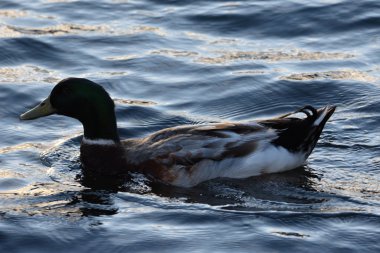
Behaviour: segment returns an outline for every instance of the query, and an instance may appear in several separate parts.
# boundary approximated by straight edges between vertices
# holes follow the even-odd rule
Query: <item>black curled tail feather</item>
[[[288,118],[288,116],[298,113],[302,112],[302,113],[306,114],[307,118],[311,118],[312,119],[316,118],[318,114],[318,111],[313,107],[309,105],[307,105],[293,112],[285,114],[277,118],[280,118],[278,119]]]
[[[317,110],[313,107],[309,105],[307,105],[300,109],[295,112],[302,112],[306,114],[308,118],[316,118],[318,114]]]
[[[280,118],[269,120],[265,120],[259,123],[276,130],[279,137],[271,142],[277,146],[281,146],[293,152],[304,152],[308,156],[315,146],[323,129],[325,124],[334,112],[335,108],[334,106],[327,106],[318,110],[311,106],[307,105],[294,112],[278,117]],[[304,113],[307,117],[305,118],[288,117],[292,115],[297,113]]]

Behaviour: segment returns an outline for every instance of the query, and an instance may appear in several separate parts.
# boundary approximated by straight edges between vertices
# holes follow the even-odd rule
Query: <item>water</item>
[[[378,128],[380,124],[380,2],[375,0],[351,1],[346,0],[284,1],[183,1],[113,0],[91,1],[49,0],[30,1],[2,0],[0,4],[0,212],[0,252],[232,252],[380,252],[380,246],[380,140]],[[81,126],[74,120],[58,116],[52,116],[29,122],[19,122],[18,115],[47,96],[56,82],[68,76],[85,77],[102,84],[115,100],[120,133],[123,138],[143,136],[165,127],[229,120],[249,120],[268,117],[294,110],[306,104],[317,106],[333,104],[339,107],[326,126],[320,141],[306,166],[289,172],[239,180],[218,179],[187,189],[154,184],[136,174],[121,192],[86,189],[75,179],[80,172],[78,160]]]

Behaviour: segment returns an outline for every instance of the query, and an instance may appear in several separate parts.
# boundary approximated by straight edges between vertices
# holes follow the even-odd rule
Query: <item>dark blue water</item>
[[[112,0],[93,1],[45,0],[34,1],[1,0],[0,8],[0,252],[320,252],[380,252],[380,134],[380,4],[379,0],[251,1],[184,1]],[[218,179],[187,189],[152,184],[138,174],[119,192],[96,191],[84,187],[75,179],[80,172],[78,160],[81,126],[74,120],[58,116],[52,116],[29,122],[19,122],[18,115],[45,98],[57,81],[68,76],[85,77],[102,84],[116,101],[118,122],[122,138],[139,137],[169,126],[229,120],[248,120],[273,116],[293,110],[306,104],[317,106],[334,104],[339,107],[326,127],[316,148],[306,166],[289,172],[239,180]]]

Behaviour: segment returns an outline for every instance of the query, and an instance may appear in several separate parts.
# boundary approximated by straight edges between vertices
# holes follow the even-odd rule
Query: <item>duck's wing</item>
[[[260,141],[270,142],[277,137],[276,132],[262,125],[255,123],[244,124],[236,123],[222,123],[220,124],[178,127],[165,129],[143,139],[139,144],[135,146],[132,152],[129,156],[132,163],[140,163],[147,159],[157,161],[161,164],[169,166],[178,165],[185,166],[191,166],[202,160],[207,159],[217,161],[227,158],[240,157],[248,155],[256,150]]]
[[[250,123],[224,123],[208,125],[188,126],[183,126],[164,129],[153,134],[143,139],[137,143],[133,143],[133,145],[128,152],[128,158],[131,163],[137,164],[142,163],[147,160],[154,160],[166,166],[177,165],[190,166],[195,164],[201,160],[207,159],[217,161],[227,158],[232,158],[248,156],[260,148],[261,150],[270,144],[275,146],[284,148],[291,152],[304,152],[306,159],[314,147],[322,131],[325,124],[334,111],[336,107],[325,107],[317,110],[310,106],[306,106],[296,111],[273,119],[259,121]],[[299,112],[306,113],[306,118],[289,117]],[[125,144],[127,149],[129,144]]]

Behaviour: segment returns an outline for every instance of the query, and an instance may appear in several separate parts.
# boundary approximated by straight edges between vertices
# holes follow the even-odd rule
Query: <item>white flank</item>
[[[91,145],[114,145],[116,144],[115,141],[114,141],[110,139],[88,139],[84,137],[83,137],[82,141],[84,144]]]
[[[327,114],[328,108],[326,107],[321,115],[320,115],[316,121],[314,121],[313,125],[316,126],[320,125],[320,124],[324,118],[325,118]]]
[[[264,174],[281,172],[297,168],[305,163],[305,154],[301,153],[294,153],[290,152],[284,148],[275,146],[261,141],[261,148],[248,156],[237,158],[227,158],[221,161],[213,161],[208,159],[202,160],[190,175],[181,170],[177,179],[174,183],[174,185],[185,187],[191,187],[203,181],[219,177],[236,178],[245,178]]]

